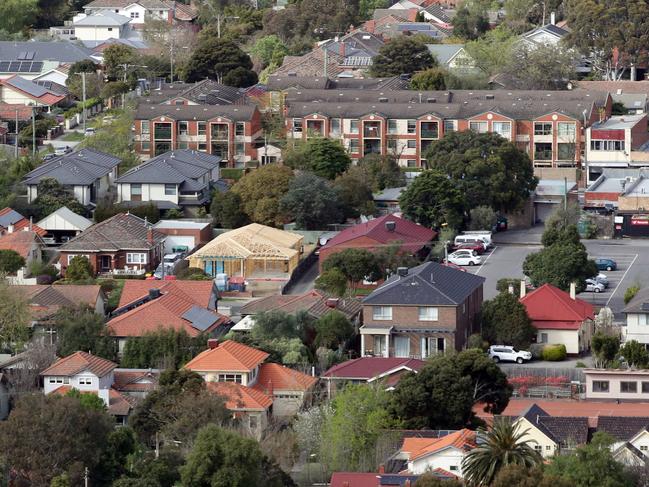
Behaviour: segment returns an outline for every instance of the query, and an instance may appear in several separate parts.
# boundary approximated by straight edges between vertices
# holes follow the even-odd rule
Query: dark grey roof
[[[219,320],[219,316],[214,314],[212,311],[194,305],[184,313],[181,317],[191,323],[192,327],[202,332],[206,331],[211,326]]]
[[[24,78],[20,76],[14,76],[7,79],[4,82],[24,92],[37,98],[43,96],[48,93],[48,90],[30,80]]]
[[[121,161],[119,158],[93,149],[84,148],[78,151],[59,157],[53,159],[44,163],[24,176],[23,183],[27,185],[37,185],[42,179],[49,178],[53,178],[63,185],[88,185],[93,183],[98,179],[110,173]]]
[[[628,417],[606,416],[598,416],[597,431],[601,431],[610,435],[618,441],[628,441],[641,430],[649,426],[649,416],[645,417]]]
[[[525,38],[532,36],[538,32],[545,31],[554,35],[558,37],[562,37],[568,34],[568,31],[555,25],[551,24],[546,24],[548,25],[538,27],[521,35]]]
[[[135,119],[142,119],[149,120],[156,117],[165,116],[175,120],[206,120],[221,117],[235,121],[250,121],[256,109],[255,105],[157,105],[141,104],[136,108]]]
[[[447,14],[445,10],[441,5],[437,4],[433,4],[423,9],[428,13],[433,16],[439,21],[447,24],[451,24],[452,20]]]
[[[463,303],[475,289],[482,286],[485,278],[432,262],[428,262],[410,269],[407,276],[392,275],[388,280],[369,295],[363,299],[363,304],[378,305],[444,305],[453,306]]]
[[[563,417],[543,416],[538,419],[537,426],[542,425],[551,434],[551,438],[562,446],[573,446],[587,444],[589,432],[588,417]]]
[[[547,417],[548,413],[541,408],[535,403],[527,408],[519,417],[523,417],[536,427],[552,440],[556,441],[551,431],[542,423],[538,420],[542,417]]]
[[[66,41],[52,41],[48,42],[40,41],[27,41],[23,42],[7,41],[0,41],[0,60],[12,61],[21,59],[21,54],[28,53],[29,61],[56,61],[60,63],[72,63],[89,58],[91,53],[89,49],[74,43]]]
[[[394,77],[386,78],[337,78],[331,82],[329,89],[344,90],[350,89],[361,90],[407,90],[409,86],[409,80],[397,76]]]
[[[624,313],[649,313],[645,305],[649,303],[649,288],[646,287],[639,290],[631,301],[627,305],[622,311]]]
[[[220,157],[193,150],[183,149],[164,153],[133,168],[117,179],[116,183],[182,184],[187,183],[186,188],[198,188],[196,179],[201,178],[208,173],[219,167]],[[201,183],[200,188],[206,187],[205,183]]]
[[[45,80],[32,80],[32,82],[38,85],[55,94],[60,95],[64,95],[66,96],[70,94],[69,89],[65,86],[60,84],[53,81]]]
[[[245,101],[245,95],[242,89],[224,85],[209,79],[207,79],[191,85],[183,91],[170,98],[173,99],[182,97],[198,104],[217,105],[228,105],[240,102]]]
[[[280,76],[269,76],[267,85],[268,91],[282,91],[291,88],[314,89],[327,89],[331,83],[330,79],[326,77],[297,76],[285,75]]]

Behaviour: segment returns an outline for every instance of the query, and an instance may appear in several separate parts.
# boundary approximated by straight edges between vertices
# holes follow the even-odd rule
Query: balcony
[[[363,138],[381,138],[380,122],[365,122],[363,125]]]
[[[376,154],[381,154],[381,139],[364,139],[364,150],[363,154],[366,155],[375,153]]]
[[[439,138],[439,133],[438,126],[437,122],[423,122],[420,127],[421,131],[420,136],[423,139],[435,139]]]
[[[551,161],[552,159],[552,151],[550,150],[542,150],[540,151],[535,151],[534,156],[534,160],[537,161]]]

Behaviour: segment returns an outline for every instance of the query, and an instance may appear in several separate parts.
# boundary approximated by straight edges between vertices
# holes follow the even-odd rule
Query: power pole
[[[85,136],[86,128],[86,72],[80,72],[82,73],[77,73],[82,76],[82,91],[83,105],[82,114],[83,126],[84,134]]]
[[[16,159],[18,156],[18,109],[16,109],[15,112],[15,139],[14,144],[15,148],[14,149]]]
[[[35,129],[36,131],[35,118],[35,112],[33,107],[32,109],[31,115],[32,117],[32,141],[33,145],[32,154],[35,155],[36,153],[36,134]]]
[[[174,73],[174,46],[173,35],[171,36],[170,55],[170,83],[173,83]]]
[[[89,477],[89,471],[88,467],[85,467],[84,470],[84,486],[87,487],[88,487]]]

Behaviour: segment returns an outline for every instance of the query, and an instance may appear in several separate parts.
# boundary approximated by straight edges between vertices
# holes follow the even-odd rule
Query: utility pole
[[[171,36],[170,53],[170,83],[173,83],[174,73],[174,44],[173,35]]]
[[[83,127],[84,133],[85,135],[86,129],[86,72],[79,72],[81,73],[77,73],[82,77],[82,113]]]
[[[84,486],[87,487],[88,487],[89,476],[89,472],[88,467],[85,467],[84,470]]]
[[[15,156],[17,159],[18,155],[18,109],[16,109],[15,112],[15,133],[14,150]]]
[[[32,117],[32,141],[33,145],[32,154],[35,155],[36,153],[36,134],[35,129],[36,131],[35,118],[35,111],[33,107],[32,109],[31,115]]]

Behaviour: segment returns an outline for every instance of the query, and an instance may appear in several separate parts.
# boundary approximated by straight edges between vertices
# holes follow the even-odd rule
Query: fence
[[[504,365],[501,364],[501,369],[507,374],[509,383],[511,384],[514,390],[513,397],[546,398],[578,398],[581,391],[581,385],[584,381],[584,377],[583,370],[578,368],[546,368]]]

